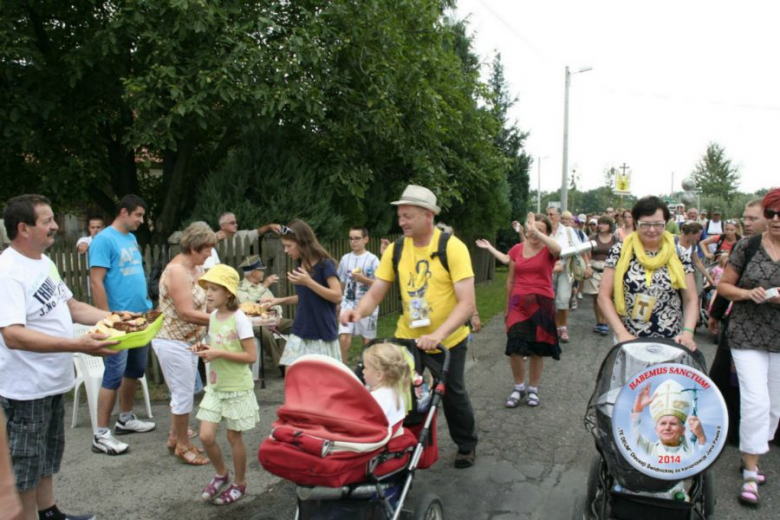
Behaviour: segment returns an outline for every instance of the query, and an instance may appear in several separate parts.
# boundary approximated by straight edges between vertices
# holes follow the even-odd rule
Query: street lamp
[[[584,67],[574,72],[570,72],[569,67],[565,66],[565,94],[564,117],[563,161],[562,172],[561,201],[561,212],[567,211],[568,193],[568,125],[569,103],[569,94],[571,75],[586,72],[592,70],[592,67]]]
[[[544,159],[551,157],[549,155],[543,157],[538,155],[538,174],[537,197],[537,213],[541,213],[541,163],[543,158]]]

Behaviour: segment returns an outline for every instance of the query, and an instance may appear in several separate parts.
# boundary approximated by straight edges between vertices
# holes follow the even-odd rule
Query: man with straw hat
[[[278,282],[278,276],[274,275],[265,276],[266,267],[258,255],[248,256],[239,266],[239,270],[243,273],[243,279],[238,287],[237,296],[240,303],[258,303],[275,297],[269,287]],[[270,353],[274,366],[279,366],[279,360],[284,350],[286,341],[283,337],[276,339],[270,327],[254,326],[255,335],[261,342],[264,350]],[[274,329],[280,334],[287,334],[291,331],[292,320],[282,318],[283,310],[281,306],[277,305],[269,309],[275,312],[279,322]]]
[[[383,255],[373,284],[354,309],[344,309],[341,314],[341,324],[355,323],[371,314],[387,294],[392,284],[398,281],[403,302],[403,312],[398,321],[395,336],[400,338],[415,339],[419,348],[431,352],[440,344],[449,349],[451,356],[450,370],[443,405],[451,437],[458,448],[455,460],[455,468],[469,468],[475,463],[475,449],[478,442],[475,417],[465,383],[464,376],[469,328],[466,323],[476,313],[474,275],[468,250],[463,242],[435,227],[434,219],[441,211],[435,195],[428,188],[409,184],[399,200],[391,203],[397,207],[398,223],[405,237],[390,245]],[[443,357],[442,353],[434,353],[433,357],[441,362]]]

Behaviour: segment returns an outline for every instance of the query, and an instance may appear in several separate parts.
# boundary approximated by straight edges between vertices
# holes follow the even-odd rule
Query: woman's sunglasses
[[[283,225],[280,225],[280,234],[282,235],[295,234],[295,231],[287,226]]]
[[[773,220],[775,216],[780,216],[780,211],[773,210],[769,209],[764,209],[763,213],[765,218],[768,220]]]

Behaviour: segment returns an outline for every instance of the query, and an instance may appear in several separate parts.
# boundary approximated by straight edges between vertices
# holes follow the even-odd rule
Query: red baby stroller
[[[261,465],[271,473],[296,483],[297,504],[296,519],[324,520],[347,519],[386,520],[404,518],[434,520],[444,518],[441,499],[431,493],[425,494],[413,504],[404,505],[416,470],[429,468],[438,458],[436,435],[436,409],[444,393],[450,355],[446,348],[440,348],[445,353],[443,365],[417,348],[413,340],[387,340],[407,349],[415,360],[415,369],[420,373],[427,367],[434,378],[432,397],[426,408],[419,411],[413,391],[412,409],[402,426],[391,427],[381,409],[359,378],[348,367],[326,356],[314,355],[303,356],[290,365],[285,380],[285,402],[277,411],[278,418],[269,437],[262,443],[258,455]]]

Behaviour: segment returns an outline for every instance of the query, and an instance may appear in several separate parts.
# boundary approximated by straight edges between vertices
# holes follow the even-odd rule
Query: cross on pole
[[[630,169],[628,168],[630,167],[626,165],[624,161],[623,165],[622,165],[619,167],[622,171],[623,176],[627,175],[626,174],[626,170]]]

